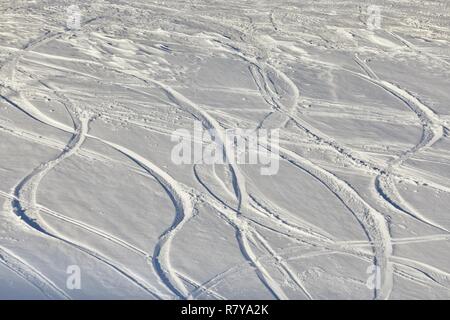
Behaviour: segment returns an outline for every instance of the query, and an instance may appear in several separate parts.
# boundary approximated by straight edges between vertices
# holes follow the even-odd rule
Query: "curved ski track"
[[[374,191],[386,210],[406,215],[446,233],[428,238],[392,239],[385,213],[374,208],[347,182],[315,163],[284,147],[272,147],[267,151],[277,151],[281,160],[309,175],[340,201],[359,222],[367,237],[367,241],[339,242],[325,231],[301,219],[291,219],[290,213],[266,200],[261,192],[250,193],[247,187],[249,183],[238,165],[231,160],[227,166],[227,173],[232,177],[232,191],[216,173],[214,177],[227,195],[235,197],[236,205],[230,205],[221,195],[213,192],[194,165],[194,176],[197,182],[204,187],[206,193],[185,186],[148,159],[124,146],[89,134],[89,115],[81,113],[80,119],[73,119],[75,129],[49,117],[32,104],[14,81],[17,65],[24,54],[66,34],[66,32],[48,32],[25,45],[17,54],[8,58],[0,70],[3,76],[1,98],[36,121],[71,134],[72,138],[58,156],[40,165],[18,183],[11,194],[0,192],[2,196],[9,198],[11,207],[27,226],[45,236],[62,242],[110,267],[156,299],[175,297],[181,299],[193,299],[206,292],[220,299],[225,298],[212,289],[232,273],[242,272],[241,267],[250,267],[276,299],[288,299],[283,287],[267,269],[264,263],[272,263],[283,277],[292,281],[309,300],[314,298],[301,279],[289,265],[289,261],[306,256],[336,253],[348,254],[373,262],[381,268],[381,288],[374,290],[374,299],[388,299],[392,291],[394,274],[419,283],[429,283],[450,289],[450,274],[433,266],[415,260],[394,256],[393,245],[418,241],[439,241],[448,239],[449,230],[428,218],[403,199],[396,188],[395,179],[399,178],[416,183],[421,183],[445,192],[450,192],[449,187],[422,177],[418,178],[401,166],[410,158],[438,142],[449,130],[444,121],[430,108],[413,95],[396,85],[382,79],[356,54],[354,60],[366,74],[340,68],[384,90],[401,101],[415,114],[422,125],[422,138],[417,144],[382,167],[366,154],[361,154],[336,141],[298,116],[297,105],[300,95],[299,88],[283,71],[272,64],[270,58],[272,53],[255,31],[255,25],[251,17],[248,24],[241,28],[204,16],[197,15],[182,17],[178,20],[200,26],[219,48],[245,61],[260,95],[272,110],[253,129],[284,127],[289,121],[310,137],[316,146],[325,146],[343,156],[350,165],[364,168],[374,176]],[[175,209],[174,221],[161,235],[151,255],[145,251],[113,235],[39,205],[36,198],[39,185],[43,178],[62,161],[75,154],[83,154],[100,159],[105,156],[80,148],[86,139],[96,140],[124,155],[140,167],[145,174],[154,178],[166,192]],[[222,220],[234,228],[239,248],[246,261],[244,266],[235,266],[200,284],[175,270],[170,259],[172,243],[178,233],[194,215],[197,198],[203,198]],[[54,231],[41,216],[41,212],[87,231],[150,260],[162,286],[170,292],[170,296],[156,288],[124,266],[93,250]],[[166,95],[171,104],[188,113],[195,119],[201,121],[205,129],[216,132],[220,141],[225,141],[225,127],[208,111],[213,108],[198,105],[173,87],[158,80],[142,76],[131,63],[119,69],[116,64],[105,63],[104,68],[138,79],[146,85],[156,86]],[[65,292],[23,260],[5,248],[0,248],[0,262],[36,287],[48,298],[70,298]],[[321,249],[292,258],[285,257],[284,250],[275,250],[258,229],[264,228],[296,242]],[[0,125],[1,130],[60,150],[60,143]],[[397,34],[387,32],[412,50],[423,53]],[[48,86],[56,96],[67,104],[71,101],[56,89]],[[273,9],[268,16],[272,27],[278,31]],[[224,154],[228,159],[234,152],[231,146],[224,144]],[[276,115],[283,115],[282,123],[267,123]],[[263,249],[265,255],[257,257],[251,246]],[[446,61],[430,54],[425,55],[448,65]],[[122,87],[144,95],[145,91],[123,86]],[[17,94],[17,99],[6,96],[8,91]],[[186,284],[196,288],[189,292]],[[93,76],[89,76],[99,81],[103,80]]]

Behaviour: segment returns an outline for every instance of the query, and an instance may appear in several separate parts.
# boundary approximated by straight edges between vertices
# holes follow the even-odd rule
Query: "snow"
[[[299,1],[281,0],[263,1],[143,0],[78,1],[46,0],[37,2],[0,0],[0,299],[450,299],[450,135],[450,13],[448,1]],[[210,150],[222,145],[225,162],[211,164],[202,160],[181,163],[173,158],[181,133],[194,137],[193,145]],[[256,156],[257,163],[229,161],[238,147],[226,142],[236,128],[258,133],[257,147],[243,154]],[[267,171],[269,161],[276,161],[275,172]],[[203,142],[193,131],[203,129]]]

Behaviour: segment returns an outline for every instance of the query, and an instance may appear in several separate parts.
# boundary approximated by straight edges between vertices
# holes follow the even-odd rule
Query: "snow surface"
[[[431,1],[337,1],[325,0],[205,1],[201,0],[19,1],[0,0],[0,298],[29,299],[334,299],[450,299],[450,12],[447,0]],[[192,130],[195,121],[202,121],[205,128],[222,132],[229,128],[280,130],[279,169],[275,175],[261,175],[261,164],[175,164],[171,156],[175,142],[170,139],[176,129]],[[81,21],[79,30],[67,22],[69,5],[79,5]],[[369,5],[378,5],[382,17],[380,28],[371,29]],[[67,286],[71,265],[80,267],[80,289]]]

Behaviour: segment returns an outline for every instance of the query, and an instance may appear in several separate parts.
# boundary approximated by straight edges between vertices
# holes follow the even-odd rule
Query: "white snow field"
[[[450,8],[448,0],[362,1],[304,0],[224,1],[188,0],[0,1],[0,299],[450,299]],[[221,145],[229,129],[250,129],[254,132],[279,133],[279,142],[266,146],[274,166],[268,175],[268,163],[186,161],[180,164],[173,156],[182,138],[173,135],[177,132],[193,133],[196,127],[219,136],[209,146]],[[231,144],[223,149],[226,160],[238,146]],[[202,138],[196,145],[208,145]],[[258,138],[258,149],[265,142]]]

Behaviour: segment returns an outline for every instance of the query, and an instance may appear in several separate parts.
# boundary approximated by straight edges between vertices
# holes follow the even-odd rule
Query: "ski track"
[[[184,212],[191,216],[192,206],[189,199],[190,197],[172,178],[163,171],[144,158],[131,151],[124,147],[91,135],[84,132],[83,140],[86,138],[91,138],[99,141],[126,155],[154,177],[164,188],[168,193],[174,203],[177,212],[177,216],[172,226],[161,236],[160,241],[156,247],[153,257],[153,264],[158,274],[168,287],[172,291],[179,297],[184,297],[188,294],[183,283],[170,267],[169,258],[167,251],[170,250],[170,246],[173,235],[181,228],[185,221]],[[66,132],[72,133],[73,129],[61,123],[50,118],[42,113],[22,96],[25,108],[14,103],[14,105],[36,120]],[[168,265],[162,268],[161,264]],[[171,284],[176,282],[176,287]],[[169,275],[167,277],[165,269]]]
[[[116,71],[133,76],[146,83],[152,83],[159,87],[168,97],[171,101],[184,110],[192,114],[194,118],[201,121],[205,128],[209,131],[214,130],[218,135],[219,141],[224,147],[224,154],[228,163],[229,171],[232,176],[234,190],[238,203],[235,216],[232,220],[236,231],[236,236],[243,256],[250,261],[258,269],[257,275],[270,291],[279,299],[288,299],[282,290],[279,285],[270,275],[261,264],[259,264],[248,243],[248,235],[246,223],[241,221],[240,217],[241,211],[249,207],[245,178],[234,161],[229,156],[233,151],[228,144],[224,143],[225,139],[224,129],[212,116],[181,94],[172,88],[158,81],[151,79],[144,79],[138,75],[120,70]],[[174,281],[166,281],[169,287],[181,298],[186,298],[189,294],[186,290],[181,291],[177,290],[185,286],[178,280],[178,288],[174,287],[170,284]],[[176,223],[177,227],[171,227],[172,235],[180,230],[186,220],[182,220]],[[155,250],[155,256],[159,256],[160,250],[158,245]],[[189,217],[192,217],[192,212]],[[158,269],[160,267],[154,266]],[[108,144],[108,142],[102,141]],[[132,156],[131,158],[136,159]]]
[[[28,263],[6,248],[0,247],[0,262],[13,272],[25,280],[33,286],[37,288],[43,295],[50,299],[70,299],[70,296],[66,293],[49,279],[42,274],[38,271],[32,266]]]
[[[51,126],[66,132],[73,134],[72,138],[59,156],[41,165],[26,177],[14,188],[11,208],[21,219],[28,226],[32,229],[44,235],[67,244],[85,253],[99,261],[107,265],[154,297],[160,300],[160,297],[152,286],[133,274],[125,268],[117,266],[107,258],[96,252],[52,232],[50,227],[45,225],[39,214],[39,209],[36,200],[37,190],[40,182],[48,172],[58,165],[63,160],[78,152],[78,150],[85,140],[88,129],[89,119],[87,115],[82,115],[79,128],[74,130],[70,127],[58,122],[47,116],[31,104],[21,92],[18,92],[9,85],[3,85],[3,87],[17,94],[23,104],[23,107],[19,105],[3,95],[0,95],[4,100],[13,106],[21,110],[32,118],[40,122]],[[2,66],[1,73],[5,68],[10,75],[5,78],[10,81],[13,88],[15,85],[15,70],[20,58],[25,52],[30,51],[47,42],[63,35],[61,32],[53,34],[49,32],[34,41],[32,41],[25,45],[20,54],[15,57]]]
[[[409,150],[403,153],[398,157],[390,161],[383,174],[379,174],[375,179],[375,187],[382,199],[383,199],[395,209],[400,212],[405,213],[422,222],[446,232],[450,232],[447,229],[428,219],[417,211],[404,201],[397,190],[391,174],[395,170],[399,168],[404,162],[423,150],[431,147],[442,138],[445,128],[438,116],[430,109],[414,97],[404,90],[386,81],[381,80],[370,67],[357,56],[355,56],[355,60],[368,75],[374,83],[381,87],[388,92],[402,101],[415,113],[422,124],[423,131],[421,139],[418,143]]]
[[[32,228],[44,234],[67,243],[73,246],[116,269],[117,271],[156,298],[160,299],[159,295],[155,293],[156,291],[151,285],[141,284],[142,280],[138,279],[128,271],[124,271],[119,268],[95,252],[91,251],[60,237],[47,232],[32,218],[30,218],[23,208],[16,213]],[[34,119],[45,124],[69,133],[73,133],[73,129],[51,118],[44,114],[30,103],[20,92],[16,92],[24,104],[23,108],[1,94],[2,98]],[[29,43],[23,48],[23,52],[7,62],[6,66],[10,65],[10,80],[14,84],[15,69],[20,58],[24,52],[29,51],[50,40],[60,36],[64,33],[51,34],[47,33],[44,36],[35,41]],[[54,160],[53,167],[65,158],[76,152],[79,147],[87,136],[88,119],[82,119],[81,124],[81,135],[73,137],[81,141],[80,145],[76,142],[72,149],[69,143],[67,152],[63,152],[60,157]],[[173,226],[162,236],[160,241],[155,250],[154,264],[160,277],[164,279],[164,271],[160,265],[159,260],[159,256],[166,242],[170,243]],[[52,168],[51,161],[46,164],[47,168],[37,168],[37,172],[33,173],[25,178],[15,189],[14,194],[18,199],[20,196],[20,191],[32,178],[37,177],[38,182]],[[31,201],[24,201],[31,204],[34,212],[36,209],[35,189],[31,194]],[[177,284],[186,290],[182,283],[169,267],[169,273],[172,279],[174,277]],[[108,144],[128,156],[130,156],[128,150],[116,145]],[[12,207],[20,207],[21,202],[18,200],[13,200]],[[173,291],[178,294],[178,290],[173,290],[171,283],[166,281],[167,286]],[[167,255],[164,251],[164,261],[168,259]],[[96,19],[85,22],[84,26]],[[35,183],[36,189],[39,182]],[[11,90],[10,86],[4,86]],[[144,169],[149,170],[145,166]]]
[[[216,130],[220,130],[218,123],[206,113],[196,108],[194,104],[185,98],[169,88],[164,86],[160,83],[156,82],[156,84],[160,86],[176,104],[180,105],[184,102],[196,112],[199,113],[204,123],[206,122],[210,127],[206,129],[214,128]],[[265,280],[266,283],[270,283],[269,287],[276,288],[272,290],[278,298],[286,298],[279,288],[265,271],[261,271],[260,274]],[[232,172],[234,180],[235,190],[239,199],[239,209],[242,205],[242,194],[240,188],[242,188],[242,183],[237,182],[237,187],[236,184],[236,180],[239,180],[236,174],[237,170],[231,163],[230,168]],[[245,237],[242,237],[242,235],[238,234],[238,238],[240,242],[241,248],[247,248],[245,254],[247,257],[254,261],[255,259],[252,255],[247,252],[248,246]],[[155,256],[158,256],[160,252],[160,248],[158,245],[155,251]],[[183,297],[176,289],[172,287],[172,290],[180,296]],[[299,285],[303,291],[308,292],[300,285]],[[118,149],[117,146],[112,146],[122,152],[123,150]],[[296,93],[298,99],[298,90],[294,90]],[[158,269],[158,265],[156,263],[155,267]],[[179,288],[182,284],[178,282]],[[283,76],[285,81],[287,77]],[[227,153],[230,151],[226,150],[224,151]],[[299,281],[297,280],[294,282],[299,283]],[[127,152],[123,153],[128,155]],[[49,119],[46,119],[48,123]],[[51,118],[49,122],[52,122]],[[222,134],[221,138],[224,136]],[[218,131],[219,133],[222,131]],[[242,181],[242,177],[240,180]]]
[[[423,124],[423,131],[422,140],[409,151],[405,153],[395,161],[385,170],[381,171],[384,179],[391,179],[390,173],[395,169],[399,167],[403,162],[423,149],[428,148],[441,139],[446,129],[436,114],[417,99],[405,91],[386,81],[380,80],[376,74],[356,55],[355,60],[368,75],[370,80],[401,100],[415,113]],[[308,133],[316,131],[310,128],[309,125],[296,118],[292,117],[293,107],[284,107],[276,98],[277,92],[273,91],[268,83],[268,77],[261,71],[265,68],[278,72],[268,65],[262,67],[257,64],[254,59],[249,58],[239,52],[238,54],[251,64],[250,71],[254,78],[256,84],[264,99],[274,110],[286,113]],[[400,210],[407,213],[420,221],[433,226],[447,232],[448,230],[431,221],[410,207],[406,202],[401,199],[400,195],[396,192],[394,182],[388,183],[392,190],[391,194],[387,195],[387,188],[382,187],[382,179],[379,174],[376,179],[376,185],[382,198],[397,209],[399,208],[398,202],[404,204],[409,210],[409,212],[400,207]],[[392,272],[389,260],[389,255],[385,255],[384,260],[387,268],[390,269],[387,273],[387,283],[386,288],[382,290],[384,298],[388,298],[392,287]],[[389,242],[389,232],[385,226],[382,227],[386,230],[382,232],[385,238],[383,248],[386,244],[390,247],[389,252],[392,252],[392,248]],[[333,142],[316,133],[316,137],[332,146]],[[294,85],[282,72],[280,78],[287,82],[289,86]],[[263,127],[263,122],[269,117],[265,117],[258,127]],[[298,97],[298,90],[294,90],[296,99]],[[399,200],[391,200],[394,196]],[[342,147],[338,146],[339,151],[342,151]],[[356,160],[361,163],[362,162],[355,158],[351,160]],[[271,80],[272,87],[274,85]]]
[[[152,260],[157,273],[168,289],[180,298],[185,298],[188,294],[186,287],[175,271],[170,266],[170,248],[171,242],[175,234],[181,229],[184,224],[192,215],[192,206],[189,194],[172,178],[162,170],[146,159],[122,146],[113,143],[91,135],[86,133],[85,138],[91,138],[99,141],[109,146],[127,156],[155,178],[164,188],[173,202],[176,209],[176,217],[172,226],[164,232],[155,248]],[[73,133],[73,129],[66,125],[52,119],[41,112],[22,95],[19,95],[24,104],[21,106],[8,99],[7,101],[15,107],[21,110],[34,119],[45,124],[69,133]]]
[[[154,288],[125,268],[117,265],[101,254],[52,231],[51,229],[40,216],[40,210],[36,202],[36,198],[38,187],[42,179],[54,168],[65,159],[75,154],[83,143],[86,137],[88,129],[89,118],[86,116],[80,120],[80,127],[76,129],[74,135],[60,155],[53,159],[39,166],[31,173],[18,183],[13,192],[14,197],[11,204],[11,208],[22,221],[28,226],[42,234],[51,238],[62,241],[76,249],[81,251],[112,268],[154,297],[160,300],[160,296]],[[108,239],[114,240],[112,237]]]
[[[351,249],[344,246],[334,245],[334,242],[317,236],[311,232],[305,232],[295,227],[288,228],[289,230],[300,234],[300,239],[278,230],[269,227],[250,218],[245,217],[245,228],[243,232],[250,233],[249,238],[257,237],[259,241],[263,243],[265,248],[280,266],[281,272],[289,276],[304,293],[307,298],[312,299],[312,297],[304,286],[299,278],[295,276],[286,262],[282,260],[270,246],[261,234],[257,232],[254,226],[261,226],[264,228],[268,228],[272,231],[280,234],[301,243],[321,247],[327,250],[335,250],[360,257],[368,255],[366,253]],[[209,191],[213,198],[207,198],[207,202],[215,208],[220,215],[220,217],[233,226],[236,227],[235,223],[237,212],[231,207],[226,204],[214,194]],[[255,264],[252,257],[248,264],[254,266],[255,270],[260,278],[277,298],[284,300],[285,296],[280,288],[279,284],[269,277],[261,263]],[[206,189],[207,187],[197,174],[196,178]],[[248,249],[244,249],[243,254],[245,255]],[[287,225],[282,226],[286,228]],[[200,287],[197,291],[202,289]],[[252,242],[255,243],[254,239]]]
[[[374,176],[374,194],[387,211],[406,215],[446,233],[441,235],[395,239],[391,237],[385,214],[372,207],[353,187],[330,171],[284,147],[272,147],[269,151],[278,151],[281,159],[312,177],[341,202],[358,220],[367,237],[367,241],[339,241],[325,231],[291,214],[265,198],[261,192],[249,193],[248,188],[249,182],[237,164],[228,161],[227,172],[231,177],[231,190],[217,174],[213,165],[214,177],[227,196],[217,193],[202,179],[196,164],[193,169],[193,176],[209,195],[187,187],[148,159],[124,146],[88,133],[90,117],[81,112],[81,119],[74,119],[67,106],[71,101],[57,89],[38,80],[63,102],[74,123],[75,129],[49,117],[32,104],[15,80],[20,59],[47,68],[75,74],[105,83],[104,79],[54,64],[34,61],[24,58],[26,52],[55,60],[76,61],[71,58],[35,52],[38,47],[70,33],[64,32],[48,31],[23,46],[16,55],[12,54],[0,68],[2,76],[0,98],[37,121],[73,135],[67,145],[8,125],[0,125],[0,131],[62,151],[58,156],[37,167],[14,187],[12,195],[1,191],[1,195],[11,200],[11,207],[26,225],[43,235],[61,241],[109,266],[157,299],[169,297],[126,268],[93,250],[54,232],[41,216],[41,212],[98,236],[131,252],[150,260],[162,286],[178,299],[195,299],[205,292],[221,300],[226,298],[212,289],[232,274],[242,272],[242,268],[251,268],[276,299],[289,299],[280,283],[263,263],[272,263],[283,277],[291,279],[307,299],[314,299],[309,290],[288,263],[295,258],[282,256],[283,250],[275,250],[257,228],[264,228],[299,243],[322,248],[318,251],[300,255],[299,257],[336,253],[348,254],[373,262],[381,268],[382,287],[374,290],[374,299],[388,299],[392,291],[394,274],[417,283],[436,285],[450,289],[450,274],[426,263],[393,255],[393,245],[407,244],[419,242],[448,240],[449,230],[428,218],[403,199],[396,187],[395,180],[400,179],[428,186],[449,193],[449,187],[401,166],[409,159],[430,148],[444,137],[449,130],[444,121],[430,108],[404,89],[380,78],[358,54],[354,54],[354,61],[366,74],[340,68],[384,90],[404,103],[415,115],[422,126],[422,137],[418,143],[382,167],[366,154],[359,153],[339,143],[305,121],[297,114],[297,104],[301,96],[298,86],[280,69],[271,63],[271,48],[256,34],[254,20],[248,16],[248,23],[239,27],[201,15],[188,15],[178,18],[180,22],[201,26],[205,35],[223,51],[238,57],[248,65],[248,70],[261,97],[271,109],[254,128],[284,128],[291,122],[310,137],[314,146],[325,146],[343,156],[352,167],[365,169]],[[62,161],[75,154],[109,163],[117,162],[129,169],[154,178],[166,192],[176,210],[173,222],[160,236],[152,255],[120,238],[77,220],[65,216],[37,203],[37,192],[41,180]],[[201,284],[174,269],[171,263],[172,244],[177,235],[194,216],[196,197],[207,201],[223,221],[234,228],[238,245],[245,263],[222,272]],[[201,122],[206,130],[217,133],[220,142],[225,141],[225,128],[214,115],[214,108],[197,104],[168,84],[142,75],[133,65],[133,61],[120,58],[124,65],[120,69],[116,63],[75,59],[81,63],[94,64],[120,74],[133,77],[149,86],[155,86],[163,92],[171,103]],[[7,249],[0,247],[0,262],[36,287],[48,298],[71,298],[43,275]],[[94,139],[124,155],[141,169],[81,147],[86,139]],[[447,65],[447,61],[421,50],[392,31],[385,31],[411,50]],[[281,26],[275,20],[273,8],[267,17],[273,29],[278,32]],[[156,128],[131,122],[146,130],[168,135],[164,128]],[[182,10],[165,8],[159,5],[146,4],[145,7],[187,13]],[[224,144],[224,155],[229,160],[234,147]],[[120,85],[128,90],[145,96],[149,94],[142,90]],[[262,248],[265,254],[257,257],[251,246]],[[227,202],[230,197],[235,199],[236,205]],[[188,290],[186,283],[196,288],[192,291]],[[99,17],[86,21],[84,27]],[[283,115],[281,119],[271,120],[278,115]],[[97,48],[99,54],[105,54],[104,50]],[[98,36],[97,43],[106,40]],[[115,116],[102,115],[111,120]]]
[[[64,222],[69,223],[79,228],[96,235],[102,238],[107,241],[114,243],[124,248],[141,256],[148,257],[147,252],[131,244],[124,240],[97,228],[77,220],[69,217],[36,203],[34,206],[37,210]],[[0,195],[12,201],[20,202],[24,203],[31,208],[32,204],[27,202],[23,200],[22,201],[17,197],[2,191],[0,191]]]
[[[392,246],[390,242],[390,235],[385,221],[383,215],[373,209],[362,199],[346,184],[335,176],[329,174],[325,179],[329,180],[332,176],[333,183],[326,182],[321,176],[323,172],[316,165],[315,168],[320,175],[315,177],[333,191],[340,200],[345,204],[361,223],[368,236],[378,247],[375,251],[376,258],[375,262],[383,269],[383,285],[381,290],[376,292],[376,298],[387,299],[392,289],[392,267],[389,261],[389,257],[392,251]],[[277,94],[271,89],[266,76],[262,70],[266,68],[275,73],[290,86],[295,86],[291,81],[287,81],[288,77],[271,66],[267,64],[263,67],[257,64],[256,59],[247,57],[240,52],[236,53],[251,64],[250,70],[261,93],[265,101],[275,110],[283,113],[297,122],[300,120],[292,118],[292,113],[294,106],[285,107],[277,98]],[[341,191],[336,185],[345,187],[350,190],[344,195],[345,199],[340,195]],[[357,199],[359,203],[359,207],[351,208],[351,203]],[[295,104],[299,96],[298,89],[293,89],[295,100]],[[282,150],[287,152],[290,156],[294,155],[294,158],[299,159],[300,157],[290,151]],[[262,127],[261,123],[258,127]]]

